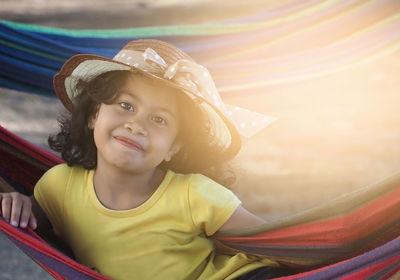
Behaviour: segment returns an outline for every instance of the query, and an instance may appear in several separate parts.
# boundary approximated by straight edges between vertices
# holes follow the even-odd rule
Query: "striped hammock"
[[[399,54],[400,48],[400,6],[398,0],[307,0],[303,1],[286,0],[282,1],[272,1],[269,9],[247,17],[207,24],[151,27],[110,30],[70,30],[18,23],[0,20],[0,86],[18,90],[54,96],[52,85],[52,77],[70,56],[80,53],[90,53],[111,57],[127,42],[136,38],[155,38],[170,42],[185,51],[210,70],[224,99],[243,97],[247,99],[265,95],[276,85],[281,89],[294,83],[328,75],[368,64],[379,59]],[[323,206],[280,220],[272,222],[253,231],[232,232],[227,236],[215,236],[216,247],[225,252],[243,251],[252,254],[268,257],[299,270],[298,274],[279,279],[388,279],[400,271],[400,174],[339,198]],[[31,194],[36,182],[47,169],[61,161],[58,157],[33,145],[0,127],[0,187],[10,187],[25,194]],[[0,219],[0,229],[20,248],[57,279],[104,279],[108,278],[81,265],[31,231],[17,229]]]
[[[320,207],[286,218],[266,224],[250,231],[238,231],[215,237],[216,247],[225,252],[243,251],[250,254],[271,258],[282,264],[303,272],[278,279],[382,279],[387,279],[400,270],[400,173],[387,179],[338,198]],[[3,189],[9,186],[18,191],[28,195],[32,193],[35,183],[48,168],[62,162],[58,157],[18,137],[0,126],[0,184]],[[108,278],[78,263],[59,250],[50,245],[33,231],[29,229],[24,230],[13,227],[0,219],[0,229],[22,250],[57,279],[108,279]]]

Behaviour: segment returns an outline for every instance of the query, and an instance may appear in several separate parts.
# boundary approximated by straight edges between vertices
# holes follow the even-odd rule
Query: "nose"
[[[144,129],[142,125],[141,126],[138,122],[132,121],[128,121],[124,124],[124,128],[127,129],[131,133],[136,135],[147,136],[147,132],[146,129]]]

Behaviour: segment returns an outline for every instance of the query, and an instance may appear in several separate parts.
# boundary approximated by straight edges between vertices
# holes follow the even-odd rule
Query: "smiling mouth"
[[[130,149],[138,151],[144,151],[143,147],[138,143],[128,138],[122,137],[114,137],[114,139],[122,145]]]

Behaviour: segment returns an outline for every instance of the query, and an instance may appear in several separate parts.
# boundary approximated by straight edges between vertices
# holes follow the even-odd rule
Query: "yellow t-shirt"
[[[93,184],[93,170],[88,170],[78,167],[68,167],[65,163],[51,168],[37,183],[34,193],[36,199],[48,217],[56,234],[67,241],[79,262],[114,279],[208,279],[232,279],[258,267],[276,264],[267,260],[259,261],[257,258],[240,253],[234,256],[220,255],[214,253],[213,243],[207,236],[213,235],[229,218],[240,203],[239,199],[229,190],[200,174],[183,175],[168,171],[158,189],[145,203],[134,209],[119,211],[109,209],[102,205],[96,195]]]

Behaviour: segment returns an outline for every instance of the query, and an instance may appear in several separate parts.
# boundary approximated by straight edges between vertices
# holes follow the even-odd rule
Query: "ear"
[[[97,119],[98,114],[98,110],[95,115],[90,117],[88,124],[88,128],[92,130],[94,129],[94,126]]]
[[[174,155],[180,151],[181,147],[181,145],[177,143],[174,143],[171,148],[168,152],[164,160],[168,162],[169,161],[171,160]]]
[[[92,130],[94,129],[95,120],[96,119],[92,117],[92,119],[91,117],[88,123],[88,128]]]

